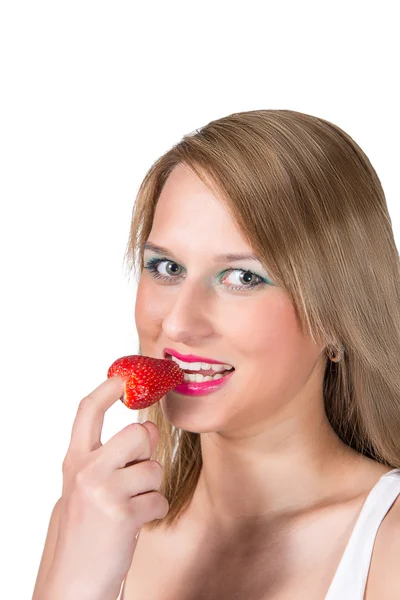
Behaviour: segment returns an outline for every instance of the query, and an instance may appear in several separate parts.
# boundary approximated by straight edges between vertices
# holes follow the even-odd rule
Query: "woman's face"
[[[172,348],[180,353],[212,358],[235,367],[235,371],[226,384],[212,394],[198,397],[187,396],[171,391],[160,401],[165,417],[176,427],[195,432],[247,430],[265,430],[266,422],[272,423],[298,415],[302,408],[310,408],[309,401],[322,402],[323,350],[302,334],[292,303],[282,289],[272,284],[269,274],[257,260],[215,261],[217,255],[231,253],[252,253],[252,249],[245,240],[223,204],[190,169],[180,164],[171,173],[160,195],[148,241],[170,251],[160,254],[148,249],[144,250],[144,267],[153,259],[167,259],[152,266],[156,273],[168,279],[155,278],[148,267],[144,269],[139,282],[135,310],[135,318],[142,354],[164,359],[164,348]]]

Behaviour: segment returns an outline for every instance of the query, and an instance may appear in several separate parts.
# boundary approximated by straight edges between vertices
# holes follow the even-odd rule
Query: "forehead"
[[[251,249],[223,202],[217,194],[204,184],[202,180],[190,169],[183,165],[178,165],[170,174],[159,197],[149,238],[153,243],[166,246],[172,249],[216,254],[228,251],[249,252]]]

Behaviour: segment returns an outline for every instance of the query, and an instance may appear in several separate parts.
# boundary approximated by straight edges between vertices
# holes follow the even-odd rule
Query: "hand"
[[[168,513],[169,505],[165,497],[157,491],[161,485],[163,477],[163,469],[157,461],[149,460],[157,443],[159,434],[157,426],[148,420],[145,424],[133,423],[121,430],[103,445],[100,440],[105,411],[122,396],[124,383],[122,377],[114,376],[104,382],[80,402],[72,430],[70,445],[63,463],[63,485],[58,538],[53,561],[48,580],[55,598],[70,599],[107,600],[117,597],[121,586],[131,564],[139,531],[144,524],[158,518],[162,518]]]

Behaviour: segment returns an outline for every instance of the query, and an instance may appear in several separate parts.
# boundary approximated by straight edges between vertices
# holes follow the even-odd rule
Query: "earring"
[[[327,354],[329,358],[332,362],[339,362],[343,359],[344,351],[343,347],[339,347],[341,348],[337,351],[336,356],[333,352],[331,348],[328,348],[327,350]]]

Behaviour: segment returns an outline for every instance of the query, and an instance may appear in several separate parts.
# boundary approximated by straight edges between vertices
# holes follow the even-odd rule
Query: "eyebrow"
[[[247,253],[228,253],[226,254],[220,254],[213,257],[214,262],[232,262],[246,260],[253,260],[259,262],[261,262],[256,255]],[[146,242],[141,245],[141,251],[150,250],[158,254],[167,254],[171,256],[174,256],[172,252],[168,249],[162,246],[156,245],[150,242]]]

